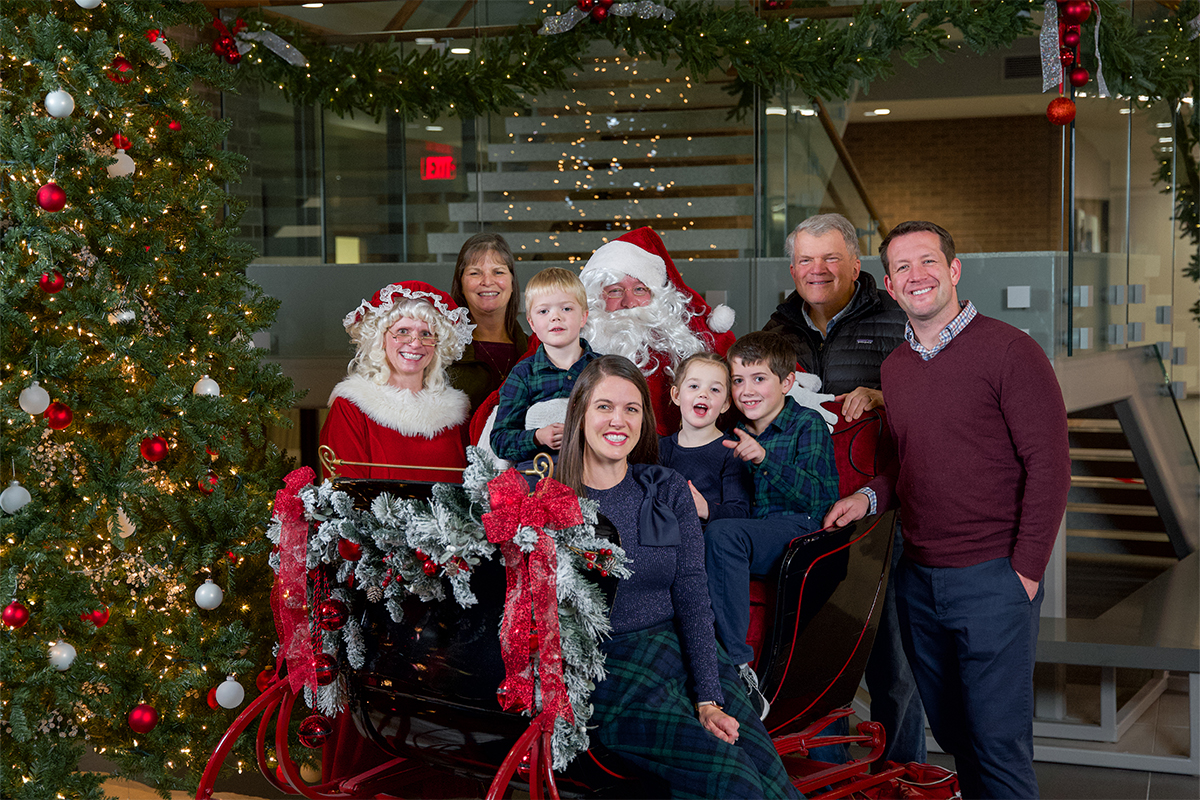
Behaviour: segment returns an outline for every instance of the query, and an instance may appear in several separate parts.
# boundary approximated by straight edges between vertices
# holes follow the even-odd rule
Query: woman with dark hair
[[[528,346],[528,337],[519,324],[519,288],[516,282],[513,256],[507,242],[498,234],[480,233],[469,238],[460,249],[453,276],[450,295],[457,304],[469,310],[471,322],[475,325],[472,342],[468,344],[460,359],[448,367],[451,385],[468,393],[472,413],[501,384],[513,366],[523,357]]]
[[[597,684],[591,698],[596,739],[606,747],[667,781],[672,797],[740,798],[799,797],[727,656],[716,645],[705,570],[703,536],[687,482],[675,471],[657,465],[656,426],[646,379],[630,360],[612,355],[597,358],[582,371],[569,400],[556,478],[583,496],[594,500],[618,532],[620,543],[630,557],[633,575],[620,583],[611,608],[612,637],[601,645],[606,655],[606,679]]]

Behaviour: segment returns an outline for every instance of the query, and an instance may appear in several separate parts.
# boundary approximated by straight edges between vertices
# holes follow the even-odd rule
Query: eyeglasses
[[[604,298],[612,300],[619,300],[629,294],[636,298],[640,299],[649,298],[652,294],[652,290],[643,285],[641,286],[636,286],[628,290],[622,287],[616,286],[607,288],[603,290],[602,294]]]
[[[403,344],[415,341],[422,346],[435,347],[438,341],[436,334],[428,330],[416,331],[409,328],[400,328],[396,330],[388,330],[388,335],[398,344]]]

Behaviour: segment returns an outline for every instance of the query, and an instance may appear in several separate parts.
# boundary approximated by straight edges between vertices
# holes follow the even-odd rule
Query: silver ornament
[[[66,91],[60,89],[49,92],[44,99],[44,104],[47,111],[51,116],[58,118],[65,118],[69,116],[73,113],[75,106],[75,102],[72,96]]]
[[[225,681],[216,688],[215,696],[218,704],[227,709],[232,709],[237,707],[243,702],[245,694],[244,688],[235,679],[231,674]]]
[[[75,0],[76,4],[83,9],[93,9],[100,5],[101,0]]]
[[[212,379],[206,374],[193,385],[192,393],[196,395],[220,397],[220,388],[216,381]]]
[[[50,401],[49,395],[39,384],[35,379],[29,386],[20,393],[19,404],[22,409],[33,416],[41,415],[49,407]]]
[[[172,58],[172,53],[169,47],[163,39],[160,38],[150,43],[162,56],[162,60],[155,65],[160,69],[166,66]]]
[[[122,507],[117,507],[117,514],[115,522],[110,518],[107,523],[110,534],[115,530],[122,539],[128,538],[136,532],[136,527]]]
[[[201,608],[207,610],[212,610],[218,607],[223,600],[223,590],[210,579],[206,579],[205,583],[196,590],[194,597],[196,604]]]
[[[0,509],[9,514],[15,514],[31,501],[31,495],[17,480],[13,480],[7,488],[0,492]]]
[[[135,312],[127,308],[122,308],[110,313],[107,318],[110,324],[122,324],[132,322],[136,317]]]
[[[126,154],[125,149],[117,149],[114,163],[107,166],[107,172],[110,177],[122,177],[132,175],[135,171],[136,165],[132,158]]]
[[[77,655],[75,648],[65,641],[60,640],[49,647],[48,657],[51,665],[58,671],[64,671],[70,668]]]

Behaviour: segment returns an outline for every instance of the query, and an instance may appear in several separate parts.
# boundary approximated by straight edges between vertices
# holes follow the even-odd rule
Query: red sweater
[[[904,342],[882,364],[881,376],[889,423],[897,443],[898,467],[871,482],[881,509],[891,504],[893,488],[901,506],[906,555],[919,564],[936,567],[964,567],[1007,556],[1016,570],[1027,578],[1041,579],[1063,518],[1070,481],[1066,412],[1056,375],[1041,348],[1029,336],[1007,324],[979,314],[934,358],[926,362]]]

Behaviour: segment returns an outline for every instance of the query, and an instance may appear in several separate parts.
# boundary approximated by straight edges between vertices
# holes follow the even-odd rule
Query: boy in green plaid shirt
[[[501,458],[516,463],[529,460],[539,452],[557,452],[561,446],[566,403],[578,374],[597,356],[580,334],[588,315],[585,288],[576,274],[561,268],[547,268],[534,275],[525,287],[526,320],[541,343],[533,355],[515,365],[500,388],[496,416],[490,438],[491,449]],[[551,417],[555,420],[544,425],[530,424],[531,420],[542,422]]]
[[[706,567],[717,632],[765,719],[769,706],[757,688],[757,679],[748,664],[755,656],[746,641],[749,624],[749,583],[751,574],[769,574],[792,540],[817,530],[828,508],[838,499],[838,475],[832,441],[825,421],[816,411],[799,405],[786,394],[794,382],[794,352],[782,335],[756,331],[739,339],[726,354],[732,371],[732,398],[746,421],[738,424],[724,443],[746,462],[754,484],[750,519],[715,519],[706,529]]]

